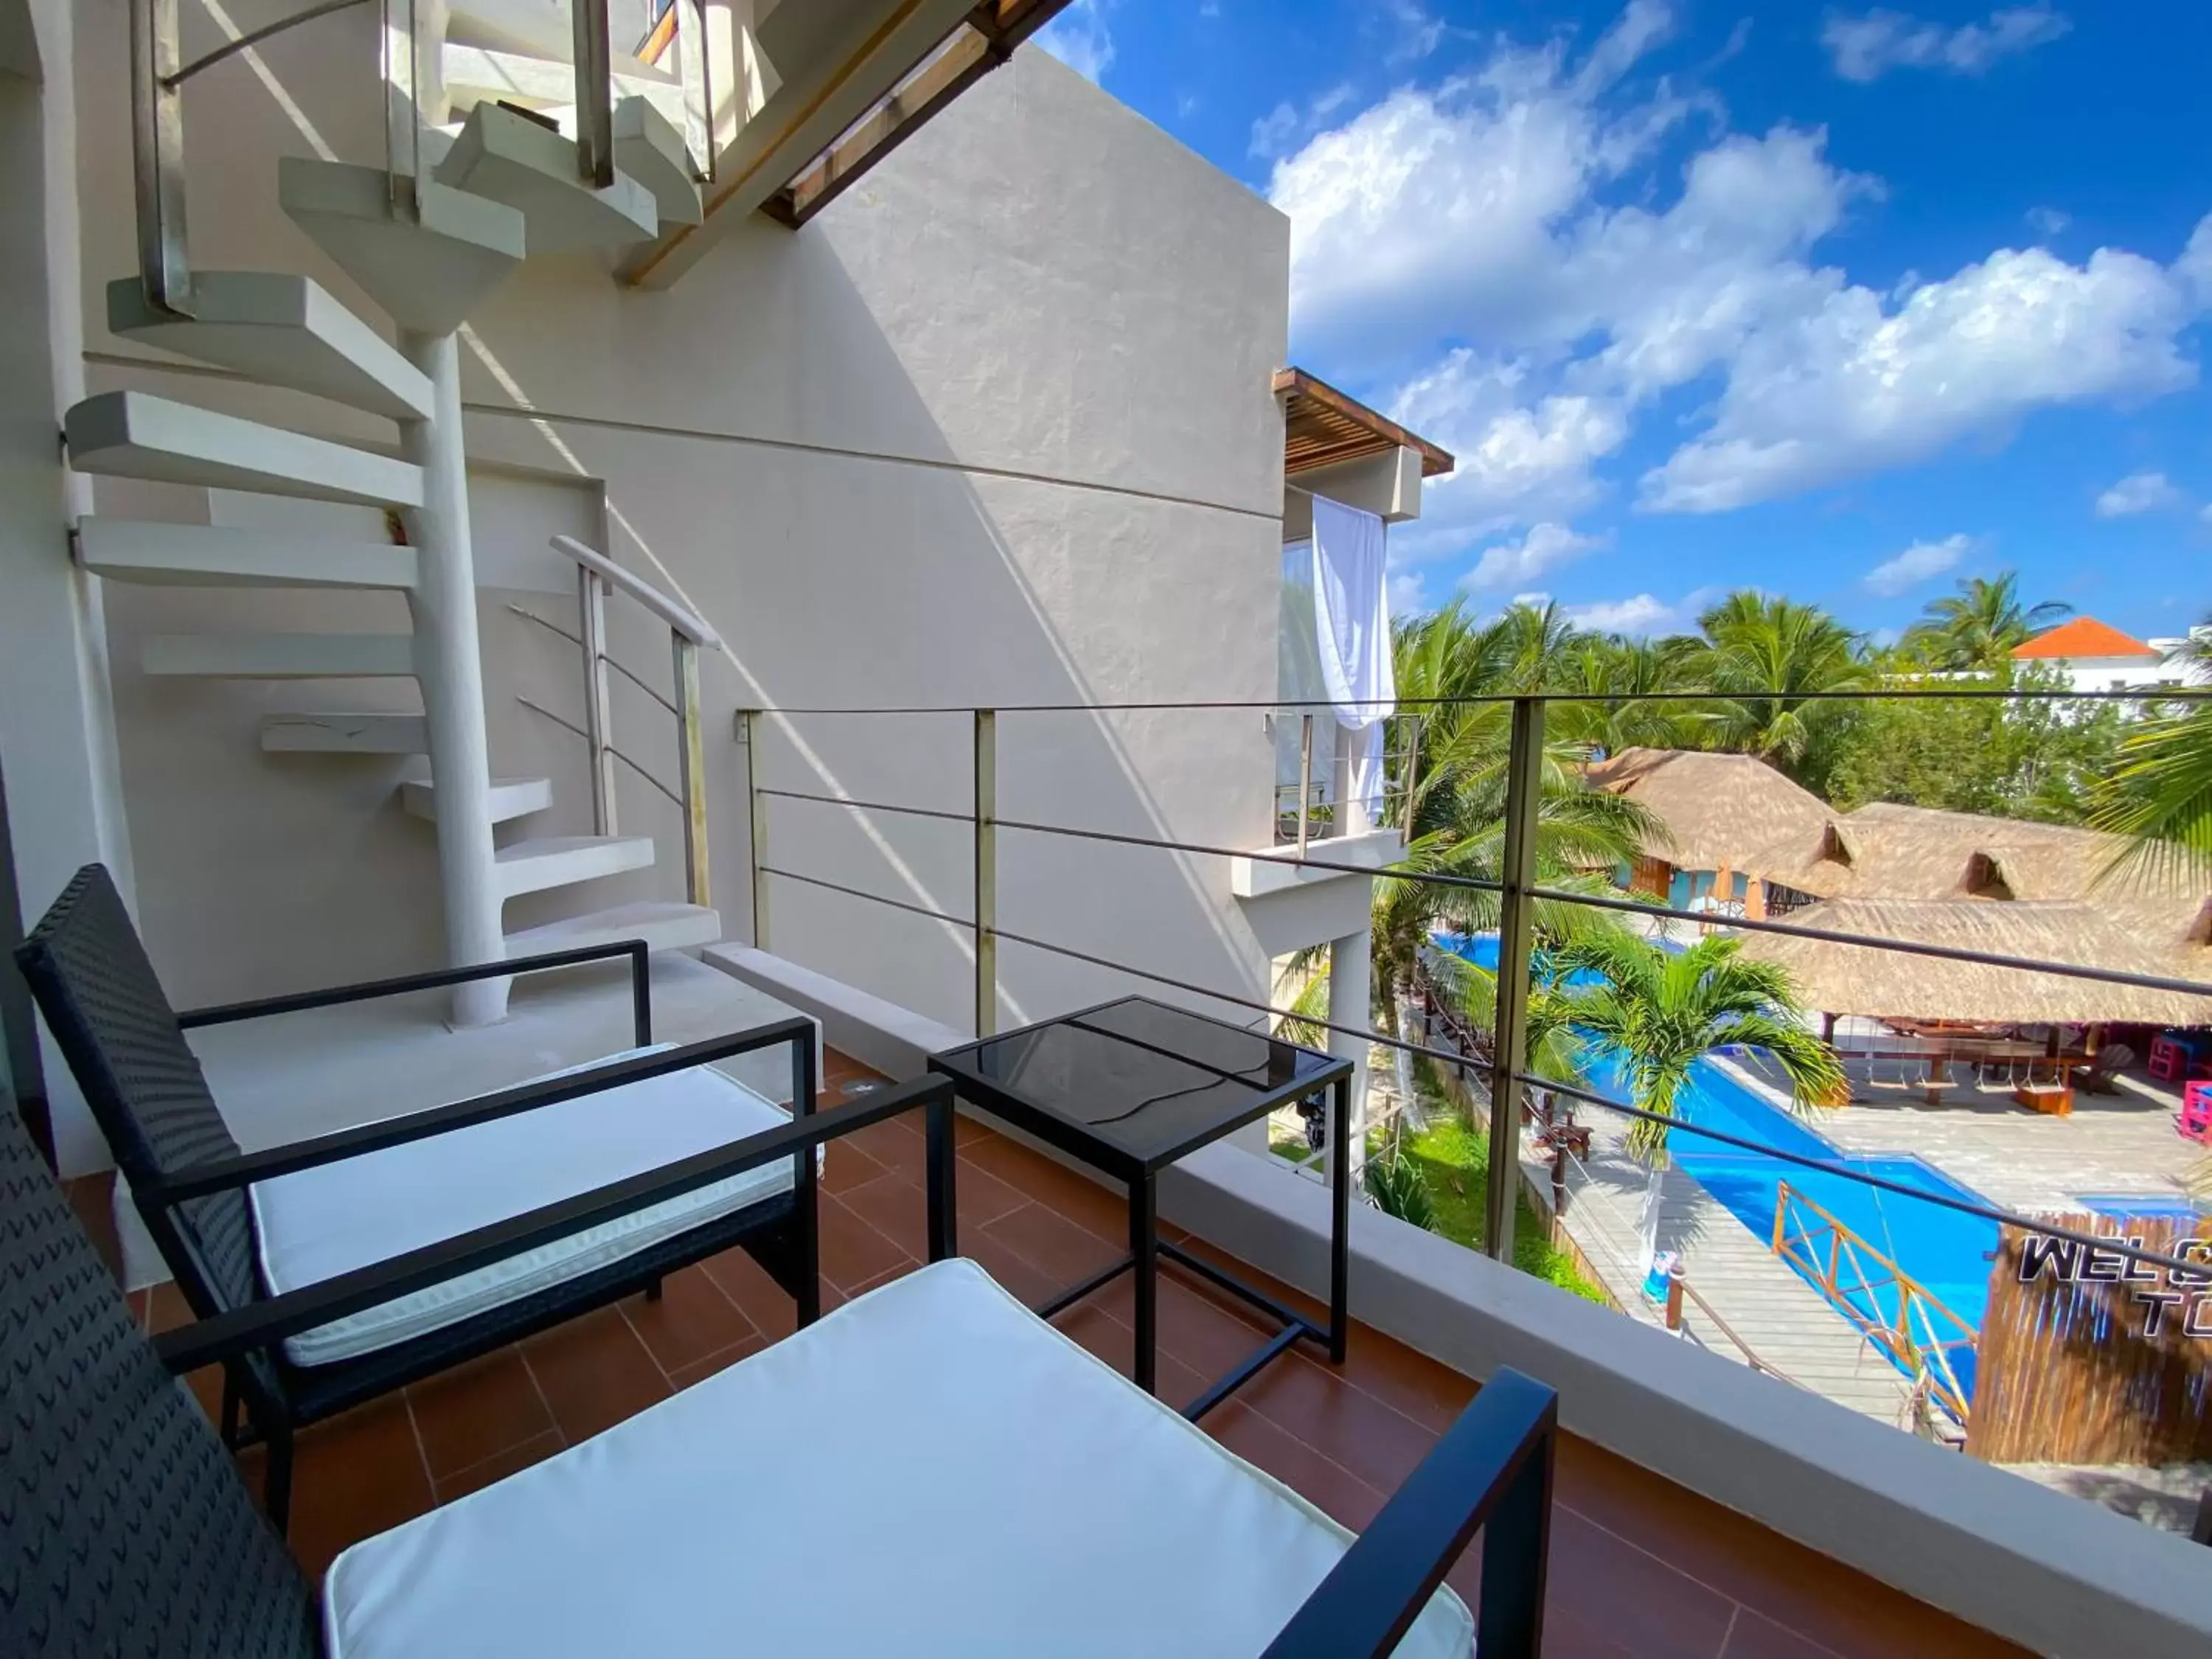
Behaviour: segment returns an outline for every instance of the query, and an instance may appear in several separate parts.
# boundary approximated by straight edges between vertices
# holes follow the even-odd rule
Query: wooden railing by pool
[[[1896,1262],[1820,1206],[1784,1182],[1778,1184],[1771,1247],[1774,1254],[1797,1269],[1882,1352],[1899,1365],[1942,1411],[1962,1426],[1968,1423],[1969,1401],[1953,1358],[1955,1352],[1974,1352],[1979,1341],[1975,1328],[1899,1267]]]

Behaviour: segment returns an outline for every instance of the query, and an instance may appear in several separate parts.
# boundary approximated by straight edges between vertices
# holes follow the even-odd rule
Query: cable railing
[[[1079,714],[1102,722],[1121,712],[1248,708],[1279,715],[1286,708],[1327,707],[1272,702],[1050,703],[757,709],[741,714],[752,816],[756,944],[769,950],[768,892],[787,882],[928,919],[975,939],[974,1029],[989,1033],[999,1000],[997,951],[1016,945],[1322,1034],[1322,1037],[1428,1059],[1474,1078],[1482,1097],[1469,1109],[1495,1147],[1516,1147],[1532,1092],[1589,1107],[1628,1127],[1646,1123],[1689,1150],[1755,1156],[1796,1182],[1833,1176],[1867,1191],[2045,1237],[2180,1286],[2203,1284],[2207,1273],[2186,1249],[2148,1249],[2127,1238],[2039,1218],[1974,1195],[1898,1178],[1833,1151],[1802,1152],[1616,1097],[1580,1077],[1550,1076],[1530,1061],[1528,1042],[1530,999],[1545,981],[1534,934],[1537,906],[1572,906],[1638,919],[1847,945],[1936,963],[1955,963],[2205,1000],[2212,1008],[2212,982],[2162,972],[1809,926],[1802,921],[1674,907],[1643,895],[1565,887],[1537,872],[1535,827],[1546,763],[1545,711],[1559,702],[1604,702],[1588,694],[1548,693],[1498,697],[1405,700],[1426,726],[1432,711],[1476,702],[1502,708],[1511,718],[1494,875],[1374,867],[1328,856],[1327,840],[1311,835],[1264,854],[1243,846],[1005,816],[998,811],[998,730],[1010,714]],[[1498,940],[1495,1019],[1486,1025],[1455,1018],[1448,1046],[1307,1013],[1255,994],[1009,927],[998,915],[996,851],[1002,834],[1036,841],[1136,848],[1204,859],[1229,859],[1457,890],[1495,901]],[[770,720],[927,715],[964,719],[973,733],[970,806],[910,805],[842,791],[769,787],[762,758]],[[769,854],[769,806],[787,804],[966,827],[972,840],[974,902],[967,914],[809,870]],[[1912,1328],[1911,1340],[1885,1345],[1867,1329],[1856,1334],[1905,1373],[1914,1391],[1910,1409],[1924,1433],[1972,1401],[1948,1357],[1955,1332]],[[1501,1155],[1488,1161],[1480,1249],[1510,1262],[1520,1159]],[[1711,1283],[1680,1287],[1683,1302],[1755,1370],[1804,1386],[1743,1340]],[[1972,690],[1830,694],[1830,700],[1990,695]],[[2113,695],[2036,691],[2001,695],[2055,702],[2118,700]],[[1402,769],[1413,787],[1421,787],[1412,743]],[[2194,702],[2209,693],[2185,688],[2162,700]],[[1791,1263],[1818,1288],[1818,1269]]]
[[[635,574],[569,536],[556,535],[550,544],[576,566],[579,627],[575,634],[520,605],[509,604],[508,611],[574,645],[582,655],[585,720],[582,726],[520,692],[516,702],[583,739],[588,750],[593,834],[619,834],[615,762],[621,762],[677,806],[683,817],[686,901],[701,907],[712,905],[700,650],[719,647],[720,639],[708,624]],[[678,776],[673,787],[614,742],[610,671],[623,676],[671,715],[676,725]],[[611,655],[607,648],[606,601],[619,592],[668,629],[675,698],[672,700]]]

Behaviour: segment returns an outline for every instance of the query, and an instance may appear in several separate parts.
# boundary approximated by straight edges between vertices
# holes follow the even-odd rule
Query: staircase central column
[[[431,420],[402,422],[404,458],[422,470],[423,507],[409,515],[409,536],[417,550],[420,577],[411,599],[436,804],[435,820],[448,961],[458,967],[498,959],[504,952],[493,842],[489,771],[455,335],[402,332],[399,349],[433,383],[436,409]],[[452,1019],[459,1026],[483,1025],[504,1017],[509,981],[502,979],[456,988]]]

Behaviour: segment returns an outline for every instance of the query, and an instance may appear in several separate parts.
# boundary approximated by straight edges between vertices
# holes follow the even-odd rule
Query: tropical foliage
[[[1943,671],[1970,671],[1990,668],[2006,661],[2011,650],[2037,633],[2070,615],[2073,607],[2057,601],[2023,602],[2020,597],[2016,574],[2007,570],[1993,579],[1971,578],[1958,584],[1954,594],[1933,601],[1904,640],[1905,649],[1930,668]]]
[[[1624,1073],[1630,1102],[1654,1115],[1632,1121],[1627,1150],[1650,1169],[1642,1218],[1643,1261],[1647,1268],[1656,1248],[1668,1128],[1695,1064],[1718,1048],[1738,1046],[1756,1050],[1778,1067],[1791,1086],[1792,1104],[1805,1109],[1835,1097],[1845,1081],[1835,1052],[1805,1024],[1787,975],[1770,964],[1745,959],[1740,939],[1710,935],[1677,954],[1640,939],[1618,933],[1574,941],[1552,953],[1549,981],[1531,1001],[1530,1036],[1574,1043],[1581,1053],[1602,1052]]]
[[[1625,1073],[1635,1103],[1662,1120],[1671,1119],[1694,1063],[1716,1049],[1734,1045],[1753,1048],[1771,1059],[1791,1084],[1793,1103],[1808,1108],[1834,1096],[1844,1081],[1835,1052],[1804,1024],[1787,975],[1770,964],[1742,957],[1741,939],[1718,935],[1705,937],[1680,952],[1619,932],[1569,942],[1547,958],[1549,982],[1531,1000],[1530,1035],[1565,1038],[1610,1053]],[[1639,1118],[1630,1133],[1630,1150],[1646,1161],[1658,1162],[1666,1152],[1667,1123]]]
[[[2143,722],[2120,744],[2117,764],[2098,796],[2090,818],[2094,826],[2127,836],[2136,850],[2121,866],[2123,874],[2132,866],[2161,875],[2179,872],[2203,880],[2212,880],[2212,704],[2200,702],[2167,709]],[[2212,678],[2212,635],[2199,632],[2187,650],[2201,680]]]

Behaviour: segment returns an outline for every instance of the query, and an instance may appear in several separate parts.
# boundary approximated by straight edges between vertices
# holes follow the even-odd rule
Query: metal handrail
[[[676,804],[683,812],[686,893],[689,902],[703,907],[711,903],[700,647],[720,646],[718,635],[690,610],[624,567],[571,537],[556,535],[550,544],[577,566],[580,628],[574,634],[521,606],[510,604],[509,610],[580,647],[585,679],[585,724],[580,726],[525,696],[517,700],[585,738],[589,755],[594,834],[617,834],[617,807],[612,766],[618,760],[629,765]],[[621,673],[669,712],[676,720],[680,787],[673,791],[614,744],[608,670]],[[675,699],[664,697],[607,651],[605,601],[617,590],[640,604],[670,629]]]
[[[176,87],[214,65],[298,26],[334,12],[368,3],[368,0],[320,0],[319,3],[241,34],[161,79],[164,87]]]
[[[189,64],[180,64],[179,0],[130,0],[129,101],[131,113],[136,227],[142,283],[149,307],[161,314],[187,319],[195,314],[185,216],[182,89],[185,82],[293,28],[349,9],[367,0],[316,0],[303,9],[236,36]],[[395,215],[417,213],[416,184],[422,173],[422,42],[416,0],[379,0],[381,20],[378,48],[387,198]],[[607,0],[571,0],[579,173],[588,184],[602,188],[614,182],[613,89]],[[702,100],[706,138],[690,172],[702,181],[713,177],[712,93],[702,0],[687,0],[700,49],[682,53],[688,143],[695,137],[694,103]]]
[[[693,612],[625,567],[569,536],[554,535],[549,544],[580,567],[593,573],[644,606],[692,644],[717,648],[721,641],[712,628]]]

